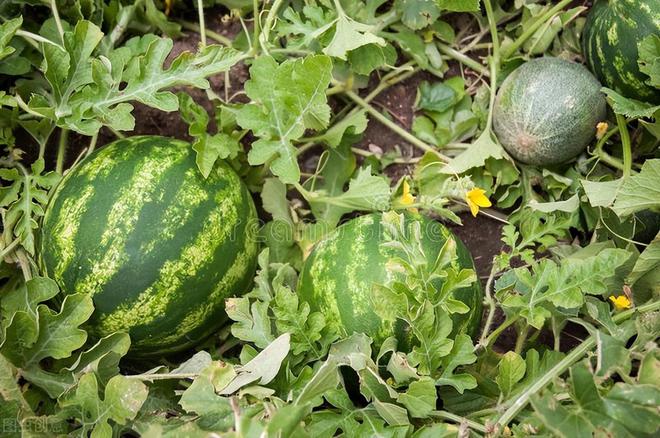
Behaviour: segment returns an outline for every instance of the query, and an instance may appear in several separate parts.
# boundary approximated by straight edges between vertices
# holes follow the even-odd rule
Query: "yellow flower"
[[[609,299],[613,304],[615,308],[615,309],[620,310],[628,309],[632,307],[632,303],[625,295],[621,295],[616,297],[614,296],[610,296]]]
[[[488,198],[485,194],[485,190],[476,187],[467,192],[466,196],[466,200],[471,212],[474,217],[476,217],[480,207],[490,207],[492,204]]]
[[[596,139],[600,139],[605,135],[607,131],[609,126],[607,122],[599,122],[596,127],[597,131],[596,132]]]
[[[415,196],[411,194],[409,184],[407,180],[404,180],[402,186],[402,194],[399,201],[402,205],[406,206],[414,204],[416,200]],[[417,208],[410,208],[410,211],[417,212]]]
[[[165,15],[169,16],[170,13],[172,8],[173,2],[175,0],[165,0]]]

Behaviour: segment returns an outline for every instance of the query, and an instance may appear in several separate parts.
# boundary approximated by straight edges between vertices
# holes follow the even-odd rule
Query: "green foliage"
[[[30,97],[29,106],[32,111],[55,122],[58,126],[74,130],[86,135],[94,135],[103,125],[118,130],[133,130],[136,122],[131,114],[133,107],[129,102],[136,101],[163,111],[174,111],[178,109],[178,102],[175,95],[166,89],[179,85],[186,85],[205,89],[209,87],[206,77],[227,70],[239,60],[240,53],[222,46],[208,46],[196,54],[185,52],[176,57],[167,69],[162,66],[174,46],[171,40],[150,35],[133,38],[122,47],[112,50],[106,56],[98,57],[92,55],[104,36],[101,30],[91,22],[82,20],[78,22],[74,29],[64,33],[64,47],[48,44],[44,45],[44,76],[49,85],[49,92],[34,94]]]
[[[548,258],[533,264],[531,269],[525,268],[516,268],[508,272],[497,281],[496,288],[498,299],[505,310],[516,313],[525,318],[530,325],[538,329],[542,328],[545,322],[554,313],[567,312],[582,306],[586,294],[604,294],[608,292],[606,281],[615,274],[615,270],[630,257],[628,251],[616,249],[606,249],[597,255],[583,259],[567,259],[559,265]]]
[[[45,207],[48,202],[48,190],[54,187],[61,177],[54,172],[44,172],[45,164],[44,159],[39,159],[32,164],[30,174],[22,165],[17,164],[13,167],[0,169],[0,179],[8,181],[9,185],[0,188],[0,207],[6,209],[3,215],[3,240],[6,246],[16,238],[22,246],[31,255],[35,255],[35,243],[34,230],[38,228],[38,221],[44,214]]]
[[[311,56],[309,57],[285,62],[279,65],[273,58],[263,57],[256,60],[250,68],[251,79],[245,84],[246,93],[254,102],[240,108],[236,115],[238,124],[243,128],[252,130],[259,140],[254,142],[248,156],[249,162],[254,165],[269,163],[270,170],[285,183],[297,183],[300,178],[300,172],[296,158],[298,153],[292,142],[301,137],[306,129],[320,130],[326,128],[330,118],[330,109],[326,102],[325,91],[330,81],[331,60],[325,56]]]
[[[220,22],[205,8],[207,39],[221,42],[182,52],[199,37],[183,3],[166,0],[101,0],[33,1],[11,0],[0,4],[0,142],[5,148],[0,161],[0,218],[0,424],[6,436],[320,436],[447,437],[510,434],[514,436],[652,436],[658,434],[660,306],[658,300],[660,238],[638,238],[639,215],[659,212],[658,102],[630,91],[602,89],[619,120],[610,119],[577,160],[545,169],[511,162],[492,131],[492,103],[499,85],[522,62],[545,55],[581,61],[586,6],[569,7],[571,1],[413,0],[321,0],[313,2],[206,1],[202,6],[231,11]],[[228,159],[263,206],[262,252],[251,292],[226,300],[227,324],[194,350],[147,361],[128,359],[130,336],[118,331],[97,340],[86,329],[95,307],[87,294],[61,295],[57,283],[43,275],[36,235],[53,190],[79,160],[123,131],[162,129],[185,138],[187,129],[200,173],[205,177]],[[363,333],[336,334],[323,314],[298,296],[298,272],[316,241],[357,214],[389,210],[384,248],[397,254],[386,265],[394,279],[372,290],[375,314],[404,328],[405,336],[386,338],[378,347]],[[400,212],[410,209],[469,227],[456,233],[468,237],[480,275],[453,262],[459,249],[449,238],[435,260],[428,260],[420,242],[420,228],[402,229]],[[660,38],[652,33],[627,45],[626,68],[639,67],[640,84],[654,92],[660,87]],[[459,325],[473,310],[457,295],[480,281],[486,287],[483,331],[470,336]],[[469,191],[482,188],[493,205],[473,220],[464,214]],[[147,108],[179,114],[185,128],[152,126]],[[503,245],[490,264],[481,250]],[[159,123],[177,123],[178,116],[152,119]],[[506,223],[497,229],[486,214]]]

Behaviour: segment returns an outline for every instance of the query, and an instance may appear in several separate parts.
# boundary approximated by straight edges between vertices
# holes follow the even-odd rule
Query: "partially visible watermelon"
[[[660,103],[660,91],[645,82],[650,78],[640,71],[638,63],[638,44],[649,35],[660,34],[660,0],[597,0],[593,6],[586,20],[582,41],[583,54],[587,63],[592,71],[606,87],[611,88],[627,97],[650,102]]]
[[[44,218],[40,246],[40,254],[44,272],[57,282],[65,294],[84,293],[93,297],[95,311],[89,323],[90,334],[100,337],[116,331],[126,331],[131,335],[133,355],[159,355],[188,348],[208,335],[225,321],[224,302],[228,296],[244,292],[252,282],[257,256],[256,211],[248,190],[230,166],[220,162],[205,180],[196,167],[194,153],[188,143],[163,137],[133,137],[117,141],[97,151],[82,162],[67,175],[55,191]]]
[[[321,310],[332,327],[345,336],[357,332],[366,333],[378,345],[388,337],[393,335],[405,343],[408,337],[404,323],[394,324],[383,320],[373,311],[372,290],[375,284],[386,284],[398,274],[388,270],[387,263],[396,253],[381,246],[385,239],[382,213],[374,213],[356,218],[340,226],[317,244],[305,262],[299,279],[298,292],[302,299],[308,302],[313,309]],[[421,244],[430,263],[434,262],[447,239],[455,239],[457,246],[457,267],[474,269],[473,261],[466,247],[444,226],[423,216],[407,214],[405,220],[408,227],[412,221],[421,221],[422,239]],[[481,319],[483,294],[478,280],[469,287],[457,291],[455,297],[468,305],[471,310],[466,315],[453,314],[454,333],[463,332],[473,335],[477,333]]]

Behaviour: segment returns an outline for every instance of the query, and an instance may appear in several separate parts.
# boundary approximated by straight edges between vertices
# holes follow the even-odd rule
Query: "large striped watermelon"
[[[208,335],[225,321],[224,301],[227,296],[244,292],[252,280],[257,256],[256,211],[249,192],[232,168],[220,162],[206,180],[196,168],[194,153],[188,143],[163,137],[144,136],[119,140],[95,152],[70,172],[56,189],[44,217],[40,247],[41,262],[46,274],[55,279],[65,294],[84,293],[92,296],[96,308],[88,327],[92,335],[99,337],[118,331],[128,331],[132,340],[132,354],[144,356],[174,352],[191,346]]]
[[[356,218],[342,225],[316,244],[303,266],[298,286],[298,294],[314,308],[323,312],[329,324],[342,334],[349,335],[354,332],[362,332],[372,337],[377,345],[393,334],[401,341],[406,342],[405,325],[401,323],[393,324],[380,319],[373,309],[373,296],[372,289],[375,284],[385,284],[398,275],[387,269],[387,263],[396,253],[381,246],[385,239],[381,213],[374,213]],[[463,243],[444,226],[421,215],[406,214],[405,219],[408,228],[412,221],[421,221],[422,239],[421,243],[429,262],[433,263],[446,240],[452,238],[457,242],[457,266],[474,269],[472,258]],[[456,291],[456,298],[467,304],[472,310],[465,315],[453,314],[455,332],[465,332],[473,336],[478,329],[481,318],[483,294],[478,280],[472,286]]]
[[[597,0],[593,6],[587,18],[583,34],[582,47],[585,58],[590,68],[604,85],[617,91],[625,96],[646,101],[660,102],[660,91],[647,84],[648,76],[640,72],[638,62],[638,44],[646,37],[653,34],[660,34],[660,0]]]

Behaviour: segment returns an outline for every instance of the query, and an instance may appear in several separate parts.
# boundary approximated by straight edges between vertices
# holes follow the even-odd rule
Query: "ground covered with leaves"
[[[659,433],[660,361],[657,339],[660,329],[660,240],[657,226],[660,209],[659,106],[625,97],[607,88],[608,116],[585,151],[569,163],[540,168],[513,161],[493,132],[493,110],[497,89],[513,70],[530,59],[550,55],[582,63],[581,36],[591,1],[407,0],[199,0],[120,0],[36,1],[10,0],[0,3],[0,161],[2,232],[0,239],[0,436],[320,436],[487,436],[642,437]],[[263,223],[257,272],[250,293],[227,300],[228,325],[192,351],[146,361],[130,358],[130,336],[120,331],[98,340],[88,335],[85,324],[95,310],[91,297],[79,293],[62,296],[57,284],[42,273],[37,246],[40,223],[54,187],[79,161],[111,140],[137,134],[157,134],[187,139],[195,150],[198,170],[207,177],[219,160],[228,160],[252,191]],[[373,211],[416,211],[447,223],[471,251],[477,268],[458,270],[450,263],[457,249],[448,244],[432,267],[416,244],[416,236],[397,227],[399,214],[387,213],[389,243],[401,252],[391,265],[405,274],[406,281],[382,288],[377,314],[384,319],[406,321],[415,337],[411,348],[403,348],[393,336],[376,346],[366,334],[342,335],[295,293],[303,261],[320,238],[349,218]],[[453,333],[450,315],[467,311],[450,291],[480,281],[484,289],[484,316],[477,336]],[[647,40],[638,62],[655,88],[660,84],[660,38]]]

